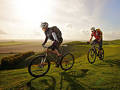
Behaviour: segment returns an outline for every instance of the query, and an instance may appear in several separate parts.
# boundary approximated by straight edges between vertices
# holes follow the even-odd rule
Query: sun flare
[[[50,12],[52,7],[51,8],[52,4],[52,0],[16,0],[15,5],[16,5],[16,9],[17,13],[16,14],[25,21],[32,22],[36,22],[36,23],[41,21],[44,20],[45,17],[49,16]]]

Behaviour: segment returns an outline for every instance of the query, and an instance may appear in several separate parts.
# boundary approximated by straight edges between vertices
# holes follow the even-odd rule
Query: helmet
[[[92,27],[91,29],[92,31],[95,30],[95,27]]]
[[[40,26],[42,27],[40,28],[48,28],[48,23],[46,22],[42,22]]]

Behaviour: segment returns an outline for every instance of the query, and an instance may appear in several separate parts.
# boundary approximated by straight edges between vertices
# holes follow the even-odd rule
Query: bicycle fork
[[[41,64],[44,63],[45,63],[47,55],[47,52],[45,56],[44,57],[43,59],[42,57]]]

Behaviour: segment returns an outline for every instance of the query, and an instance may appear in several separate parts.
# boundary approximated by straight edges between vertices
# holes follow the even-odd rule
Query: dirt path
[[[33,51],[38,52],[42,50],[43,50],[43,49],[40,44],[25,44],[21,45],[17,45],[9,46],[4,46],[0,47],[0,53],[15,53],[22,52]]]

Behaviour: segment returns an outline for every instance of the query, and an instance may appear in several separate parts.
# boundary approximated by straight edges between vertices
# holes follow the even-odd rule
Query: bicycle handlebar
[[[87,44],[89,44],[93,46],[94,46],[98,43],[87,42]]]
[[[88,42],[86,43],[92,45],[94,43],[90,42]]]

